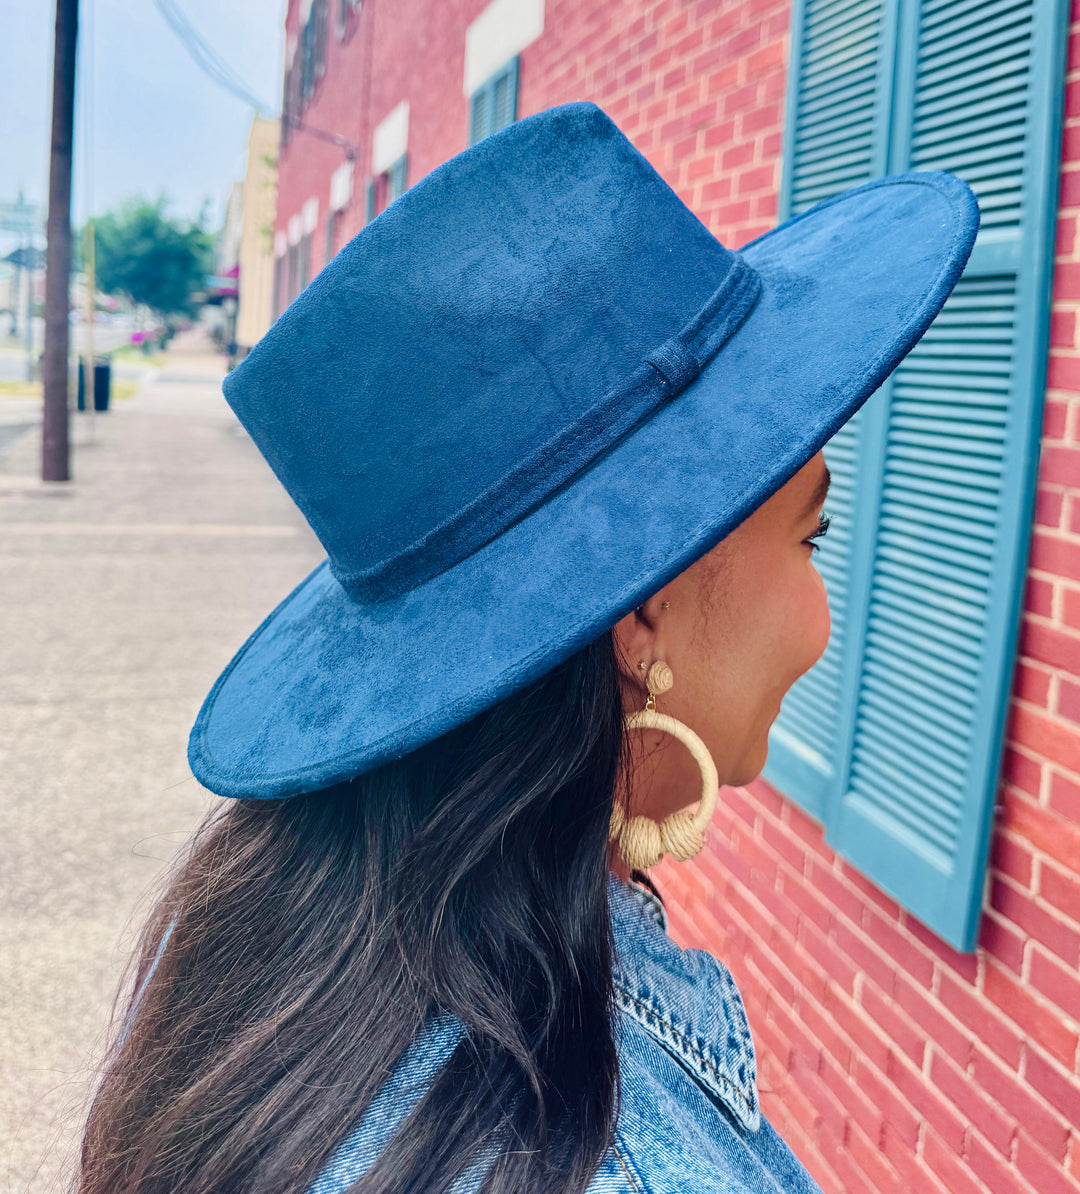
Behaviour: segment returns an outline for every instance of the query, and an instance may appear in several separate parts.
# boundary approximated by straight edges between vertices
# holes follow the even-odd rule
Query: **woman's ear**
[[[614,630],[621,678],[628,682],[632,693],[636,695],[643,690],[646,670],[650,663],[660,656],[658,642],[661,621],[670,607],[670,601],[657,593],[615,623]],[[645,668],[639,667],[642,662],[646,664]]]

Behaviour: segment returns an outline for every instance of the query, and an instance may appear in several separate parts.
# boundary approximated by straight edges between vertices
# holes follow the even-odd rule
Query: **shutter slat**
[[[999,14],[1014,12],[1017,0],[951,0],[946,8],[936,14],[930,14],[924,6],[922,23],[922,47],[927,50],[934,45],[937,29],[946,31],[981,27],[983,22],[995,19]]]
[[[858,765],[859,757],[857,753],[852,769],[852,795],[863,797],[864,802],[886,822],[898,823],[907,827],[918,842],[921,849],[932,848],[937,865],[945,867],[954,845],[954,834],[942,830],[937,824],[932,809],[923,809],[919,793],[911,793],[905,782],[906,776],[886,763],[882,765],[880,781],[889,785],[889,799],[883,800],[873,782],[869,781]]]
[[[1002,456],[1001,432],[1004,420],[1000,418],[992,422],[966,422],[942,418],[940,412],[934,411],[930,419],[930,428],[926,430],[926,420],[897,414],[893,417],[897,443],[935,450],[940,443],[939,436],[946,435],[965,438],[965,451],[969,453]]]
[[[912,612],[911,604],[906,595],[903,599],[883,589],[877,595],[877,600],[887,612],[891,622],[902,629],[927,636],[935,642],[949,648],[963,649],[967,655],[977,654],[983,644],[983,628],[965,618],[936,609],[928,605],[917,613]]]
[[[917,533],[923,542],[937,550],[949,553],[967,553],[985,560],[993,556],[992,544],[987,540],[968,533],[965,524],[964,533],[959,534],[932,524],[926,519],[918,520],[907,517],[899,520],[893,512],[883,516],[879,524],[879,534],[883,536],[909,536]]]
[[[967,729],[971,722],[971,711],[968,705],[941,688],[926,684],[926,675],[917,671],[914,675],[904,666],[893,666],[893,661],[868,646],[864,662],[863,685],[868,691],[877,688],[889,693],[898,705],[905,704],[913,710],[922,710],[924,716],[933,716],[948,724],[955,734],[958,729]],[[856,737],[854,750],[859,745]]]
[[[996,489],[995,481],[1000,474],[1001,460],[1003,453],[1002,445],[972,443],[965,435],[955,444],[943,448],[941,440],[946,433],[938,424],[919,435],[902,433],[892,436],[894,460],[907,462],[922,475],[946,477],[961,484],[982,484]],[[974,477],[975,473],[983,475],[977,482]]]
[[[803,94],[801,110],[799,136],[804,136],[817,120],[826,119],[838,109],[853,110],[873,105],[876,88],[876,79],[872,63],[862,69],[819,77],[813,87],[807,87]]]
[[[1024,115],[1021,107],[1014,104],[998,106],[986,112],[985,105],[974,106],[971,115],[965,122],[968,132],[964,139],[965,155],[975,167],[982,162],[994,162],[1021,152],[1024,130]],[[920,148],[920,154],[929,155],[940,146],[953,146],[956,139],[955,125],[945,116],[928,120],[923,124]]]
[[[878,85],[882,13],[882,0],[853,4],[843,0],[806,0],[801,48],[798,63],[799,83],[794,118],[797,130],[790,164],[790,206],[793,213],[870,177]]]
[[[977,38],[981,49],[995,49],[1001,46],[1010,47],[1013,57],[1021,57],[1017,43],[1020,37],[1027,38],[1030,34],[1031,12],[1012,3],[999,8],[997,15],[985,10],[976,20],[943,22],[939,27],[939,36],[929,36],[925,26],[922,46],[921,65],[929,75],[942,64],[960,59],[958,52],[971,45],[973,38]],[[970,65],[970,54],[966,60]]]
[[[803,25],[804,42],[811,39],[818,42],[842,29],[847,22],[857,20],[865,13],[877,11],[879,0],[838,0],[830,4],[810,5]]]
[[[1027,58],[1027,47],[1017,39],[1018,29],[1026,39],[1029,26],[1028,19],[1018,15],[1015,27],[974,39],[967,37],[951,41],[921,63],[920,74],[928,87],[934,87],[949,79],[971,76],[976,88],[979,71],[1006,63],[1012,63],[1014,71],[1017,67],[1023,68]],[[979,70],[972,70],[973,56],[972,49],[978,49]]]
[[[804,123],[801,134],[801,145],[824,141],[828,145],[834,137],[839,141],[851,140],[853,136],[862,135],[868,108],[872,107],[873,99],[872,89],[861,89],[857,94],[853,92],[850,99],[843,102],[826,101],[822,108],[820,118],[815,114],[808,114],[808,118]]]
[[[952,727],[927,718],[923,709],[910,707],[892,699],[889,693],[878,689],[867,689],[864,699],[863,713],[867,721],[883,727],[894,738],[898,728],[906,730],[913,736],[920,736],[923,749],[931,753],[945,765],[956,758],[955,739]]]
[[[968,73],[956,72],[937,83],[926,82],[920,90],[919,116],[936,114],[945,106],[991,100],[1003,94],[1017,92],[1026,95],[1027,81],[1023,74],[1017,75],[1015,59],[1008,59],[991,65],[982,64]]]
[[[934,633],[968,641],[983,641],[983,627],[964,613],[957,613],[952,606],[936,605],[928,601],[919,605],[917,614],[913,614],[909,591],[902,588],[896,593],[890,592],[888,586],[881,586],[875,593],[875,599],[883,607],[887,607],[897,621],[904,625],[905,619],[916,619]]]
[[[985,585],[990,571],[987,559],[925,538],[883,531],[881,535],[883,559],[889,559],[901,568],[907,567],[918,552],[921,567],[929,569],[934,575],[947,579],[953,579],[958,583],[965,583],[965,578],[970,578],[974,584]]]
[[[957,819],[957,805],[955,794],[962,785],[963,779],[959,761],[954,752],[943,759],[921,750],[918,760],[918,781],[913,778],[912,758],[896,748],[896,736],[892,727],[867,718],[864,740],[873,753],[856,755],[857,762],[865,758],[876,769],[883,760],[902,778],[900,788],[917,794],[917,801],[911,802],[916,809],[921,808],[936,818],[937,823],[944,833],[955,834]]]

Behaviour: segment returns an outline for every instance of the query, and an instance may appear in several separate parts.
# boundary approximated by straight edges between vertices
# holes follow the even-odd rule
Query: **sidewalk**
[[[72,482],[40,483],[40,428],[34,403],[14,411],[0,402],[0,803],[4,819],[5,858],[0,873],[0,1194],[61,1189],[60,1169],[78,1142],[85,1099],[116,984],[162,867],[215,800],[192,777],[185,758],[187,733],[212,682],[260,619],[324,557],[323,550],[220,395],[223,366],[201,341],[177,337],[165,366],[139,394],[98,415],[72,413]]]

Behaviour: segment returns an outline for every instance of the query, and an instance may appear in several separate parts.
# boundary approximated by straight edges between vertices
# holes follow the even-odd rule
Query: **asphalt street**
[[[117,984],[136,933],[167,863],[215,801],[192,777],[185,756],[187,733],[211,684],[253,628],[323,557],[323,550],[220,395],[223,364],[192,336],[174,340],[167,363],[138,394],[97,415],[72,413],[72,481],[39,482],[40,424],[35,400],[0,397],[0,813],[5,855],[0,872],[0,1193],[62,1190],[78,1139]]]

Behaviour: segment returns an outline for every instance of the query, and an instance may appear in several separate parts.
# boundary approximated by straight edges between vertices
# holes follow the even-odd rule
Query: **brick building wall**
[[[1076,325],[1080,297],[1080,35],[1074,22],[1070,47],[1050,361],[1036,517],[981,937],[975,954],[957,954],[825,845],[820,826],[760,779],[745,789],[724,788],[705,853],[692,864],[663,865],[655,875],[673,912],[673,933],[682,944],[706,947],[729,964],[744,996],[759,1055],[759,1080],[764,1110],[827,1191],[1080,1192],[1080,341]],[[518,116],[578,98],[599,102],[717,237],[736,248],[776,222],[790,1],[547,0],[544,33],[520,55]],[[346,41],[328,40],[326,66],[303,120],[354,140],[359,150],[353,201],[341,217],[335,249],[364,225],[362,194],[374,126],[402,99],[409,100],[409,183],[467,144],[468,102],[462,91],[465,27],[484,9],[484,0],[366,0]],[[281,156],[278,231],[314,196],[325,196],[342,150],[296,132]],[[314,269],[321,267],[325,206],[321,202]],[[286,35],[297,33],[293,0]]]

